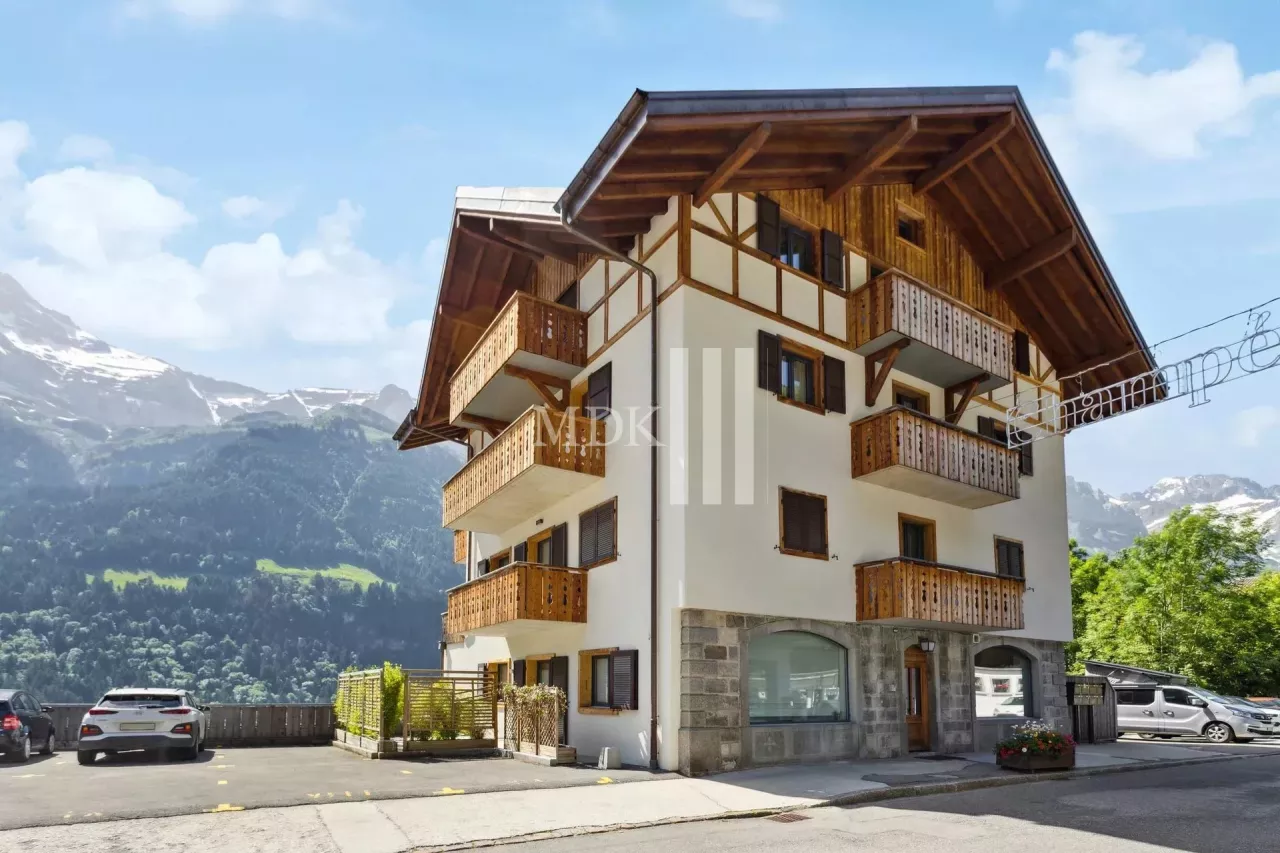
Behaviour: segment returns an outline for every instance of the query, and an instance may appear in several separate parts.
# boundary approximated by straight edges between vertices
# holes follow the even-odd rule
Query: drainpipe
[[[651,285],[651,319],[650,350],[651,362],[650,403],[652,415],[652,434],[650,472],[650,665],[650,769],[655,771],[660,768],[657,754],[658,720],[658,701],[657,697],[658,675],[657,633],[658,629],[658,506],[659,502],[658,483],[659,454],[658,449],[658,283],[656,275],[651,269],[619,252],[594,237],[575,228],[566,208],[561,213],[561,224],[568,232],[597,249],[600,253],[635,269],[639,276],[648,275]]]

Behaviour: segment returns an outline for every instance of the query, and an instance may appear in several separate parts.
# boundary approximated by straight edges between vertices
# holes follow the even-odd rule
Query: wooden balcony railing
[[[857,621],[887,621],[902,624],[925,623],[986,630],[1019,630],[1024,628],[1023,599],[1025,584],[1024,580],[904,558],[887,559],[856,565]]]
[[[850,312],[850,334],[855,350],[883,338],[887,344],[901,335],[923,344],[975,368],[974,374],[985,372],[994,378],[990,385],[1011,383],[1014,374],[1013,357],[1014,347],[1012,330],[959,301],[897,271],[889,271],[877,277],[852,294]],[[904,357],[900,360],[906,365],[917,364],[925,379],[934,380],[929,373],[930,362],[923,359],[908,360]],[[950,384],[946,378],[938,384]]]
[[[976,508],[1019,498],[1018,452],[997,441],[905,408],[893,407],[852,423],[852,476],[893,488],[967,507]]]
[[[462,530],[455,530],[453,538],[453,561],[456,563],[467,563],[468,559],[468,531]]]
[[[605,473],[605,422],[584,417],[572,410],[562,413],[544,406],[532,407],[496,437],[491,444],[470,460],[442,488],[443,525],[460,530],[499,532],[537,511],[528,501],[544,500],[549,503],[573,493],[585,484],[585,477],[603,477]],[[487,502],[494,503],[481,521],[463,519],[471,512],[484,509]],[[519,476],[537,470],[541,475]],[[564,477],[566,472],[583,477]],[[502,500],[505,493],[510,500]]]
[[[586,365],[586,313],[540,299],[528,293],[516,292],[465,358],[450,382],[450,421],[456,420],[466,407],[495,376],[499,374],[518,352],[526,352],[579,368]]]
[[[587,570],[526,563],[515,563],[450,590],[444,631],[446,635],[461,635],[520,620],[585,623],[587,616]]]

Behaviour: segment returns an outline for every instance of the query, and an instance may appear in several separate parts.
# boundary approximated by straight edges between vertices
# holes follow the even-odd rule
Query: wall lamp
[[[918,644],[921,650],[926,653],[933,653],[936,649],[936,642],[933,640],[926,637],[920,637],[918,640]]]

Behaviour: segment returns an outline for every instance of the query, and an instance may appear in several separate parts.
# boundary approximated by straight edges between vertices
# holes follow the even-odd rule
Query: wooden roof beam
[[[998,289],[1070,251],[1078,242],[1078,231],[1071,227],[1034,246],[1016,257],[995,266],[987,277],[985,283],[988,290]]]
[[[744,138],[734,151],[706,178],[694,193],[693,207],[701,207],[720,189],[731,176],[755,156],[768,138],[773,126],[768,122],[762,122]]]
[[[992,122],[984,131],[974,136],[957,150],[943,158],[932,168],[917,178],[913,186],[913,191],[917,194],[922,194],[943,181],[966,164],[993,146],[1016,125],[1016,117],[1013,112],[1009,112],[1000,118]]]
[[[487,329],[488,323],[479,321],[469,316],[471,312],[452,305],[442,304],[439,307],[439,314],[441,318],[450,320],[483,332]]]
[[[830,201],[877,170],[906,144],[918,130],[918,118],[913,114],[906,117],[891,130],[881,137],[865,152],[854,160],[846,169],[829,180],[824,187],[826,200]]]
[[[509,243],[535,254],[539,257],[549,256],[568,263],[577,264],[576,252],[570,250],[569,246],[555,242],[516,223],[497,220],[491,220],[490,225],[491,232]]]
[[[579,218],[584,221],[598,221],[635,218],[640,216],[651,217],[665,213],[668,208],[668,199],[641,198],[630,201],[610,202],[594,202],[585,209]]]
[[[650,227],[650,219],[646,217],[632,219],[610,220],[602,223],[595,229],[595,233],[605,237],[628,236],[647,232]]]

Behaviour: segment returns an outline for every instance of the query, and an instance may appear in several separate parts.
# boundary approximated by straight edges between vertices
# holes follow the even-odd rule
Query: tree
[[[1067,671],[1078,673],[1083,672],[1080,653],[1080,641],[1087,628],[1087,601],[1096,591],[1111,569],[1111,557],[1105,552],[1089,552],[1072,539],[1069,544],[1069,556],[1071,583],[1073,634],[1076,639],[1067,645],[1066,652]]]
[[[1265,530],[1250,515],[1228,516],[1210,508],[1195,511],[1187,507],[1174,513],[1159,532],[1143,537],[1112,558],[1089,565],[1093,557],[1073,566],[1073,600],[1079,579],[1084,626],[1078,640],[1079,655],[1187,675],[1196,683],[1227,694],[1273,693],[1279,674],[1272,618],[1279,604],[1269,611],[1265,593],[1277,588],[1268,582],[1259,592],[1248,582],[1262,572]]]

